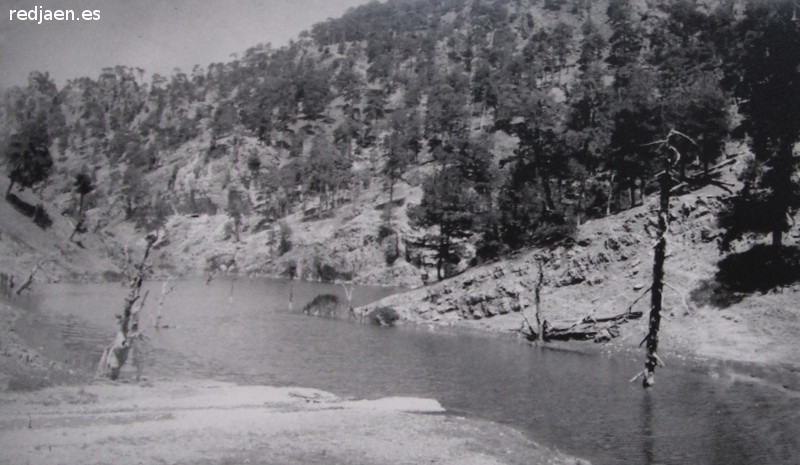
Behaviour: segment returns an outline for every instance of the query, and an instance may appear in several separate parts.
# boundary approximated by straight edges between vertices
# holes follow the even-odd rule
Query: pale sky
[[[205,66],[213,62],[228,62],[232,53],[241,53],[251,46],[270,42],[275,48],[284,45],[317,22],[339,17],[349,8],[365,3],[369,0],[0,0],[0,89],[15,85],[25,85],[30,70],[49,71],[60,88],[69,79],[82,76],[98,77],[102,68],[120,65],[145,68],[148,76],[155,72],[168,76],[176,66],[188,74],[196,63]],[[53,21],[45,22],[10,20],[10,10],[32,10],[38,7],[45,9],[73,9],[79,16],[83,10],[100,10],[100,21]]]

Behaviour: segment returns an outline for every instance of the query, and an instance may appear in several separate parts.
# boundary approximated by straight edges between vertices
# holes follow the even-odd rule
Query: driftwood
[[[38,262],[34,267],[25,282],[17,289],[16,294],[19,295],[26,290],[30,288],[30,287],[35,281],[35,276],[37,272],[41,269],[43,262]]]
[[[117,379],[127,359],[135,339],[138,335],[138,315],[144,303],[144,298],[137,308],[133,308],[141,296],[141,290],[146,270],[146,263],[151,249],[158,236],[154,234],[147,237],[147,244],[142,258],[137,266],[129,286],[129,292],[124,302],[122,314],[118,316],[119,320],[119,329],[112,343],[104,349],[95,377],[104,377],[113,380]]]
[[[623,313],[605,317],[595,317],[595,310],[585,317],[573,322],[560,322],[551,325],[548,321],[542,320],[539,324],[539,331],[534,329],[524,313],[524,306],[522,310],[523,317],[528,326],[528,333],[524,335],[530,340],[535,340],[541,342],[554,341],[583,340],[592,339],[596,342],[605,342],[619,335],[619,326],[628,321],[641,318],[644,314],[638,311],[634,311],[633,307],[650,292],[652,288],[648,288],[636,299],[629,305]],[[524,333],[524,326],[522,332]]]
[[[619,335],[619,325],[623,324],[631,320],[638,319],[644,316],[642,312],[630,310],[620,314],[606,317],[594,318],[596,317],[588,316],[576,323],[554,323],[552,326],[548,324],[544,332],[544,337],[545,341],[586,340],[592,339],[596,342],[604,342]]]
[[[631,320],[639,319],[643,316],[642,312],[629,309],[624,312],[616,315],[602,317],[586,316],[577,321],[569,322],[559,322],[551,323],[544,319],[541,324],[541,333],[537,332],[523,313],[528,332],[522,331],[528,340],[545,342],[554,341],[564,341],[577,340],[582,341],[591,339],[597,342],[605,342],[619,335],[619,326]]]

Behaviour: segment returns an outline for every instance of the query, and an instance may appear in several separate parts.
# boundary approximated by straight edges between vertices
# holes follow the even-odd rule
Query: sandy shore
[[[584,464],[588,463],[539,446],[511,428],[491,423],[446,415],[437,401],[428,399],[392,398],[369,401],[346,401],[328,393],[312,389],[242,386],[213,382],[192,381],[142,385],[96,384],[79,387],[58,387],[23,393],[4,393],[0,398],[0,464],[140,464],[145,463],[196,464],[236,463],[279,464],[423,464]]]
[[[520,432],[506,426],[448,415],[435,399],[391,398],[367,401],[341,399],[332,394],[314,389],[241,386],[211,381],[184,381],[133,383],[88,382],[88,376],[56,362],[25,343],[12,328],[21,310],[0,302],[0,464],[295,464],[554,464],[585,464],[589,463],[537,445]]]

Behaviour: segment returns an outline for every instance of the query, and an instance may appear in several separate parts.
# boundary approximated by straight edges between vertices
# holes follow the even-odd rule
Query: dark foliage
[[[32,219],[36,225],[43,229],[48,229],[53,223],[52,219],[41,204],[31,205],[24,201],[14,194],[8,193],[6,197],[7,202],[16,210],[20,213]]]
[[[381,306],[383,307],[378,307],[368,312],[366,316],[369,323],[381,326],[392,326],[400,319],[398,312],[392,308],[387,306]]]
[[[793,246],[784,246],[780,248],[776,248],[765,245],[757,245],[745,252],[731,255],[720,261],[717,276],[718,281],[736,292],[766,292],[776,287],[792,284],[800,280],[800,249]]]
[[[315,298],[303,307],[302,312],[307,315],[329,317],[336,317],[339,310],[342,306],[339,299],[336,295],[328,294],[321,294],[314,297]]]
[[[733,27],[733,36],[739,43],[724,56],[725,84],[741,102],[739,110],[743,118],[740,131],[748,135],[751,148],[755,157],[744,175],[744,187],[728,205],[721,218],[721,225],[727,229],[726,242],[737,238],[745,232],[771,233],[774,246],[782,246],[782,235],[791,227],[790,219],[800,206],[800,185],[793,175],[798,167],[793,147],[800,139],[800,28],[795,20],[796,6],[792,0],[749,0],[746,4],[744,18]],[[747,210],[758,212],[755,216]]]
[[[297,275],[297,265],[294,260],[290,260],[284,263],[284,269],[280,276],[290,279],[294,279]]]
[[[293,245],[291,240],[292,234],[292,229],[284,222],[279,223],[279,236],[278,240],[277,253],[279,257],[290,251]]]
[[[339,271],[332,265],[323,261],[319,256],[315,256],[313,263],[313,271],[316,278],[323,282],[333,282],[339,280],[348,281],[353,279],[353,272],[347,271]]]
[[[784,286],[788,286],[800,281],[800,248],[792,246],[775,247],[761,244],[741,253],[731,254],[719,262],[717,272],[714,278],[703,283],[691,293],[692,300],[699,304],[709,304],[717,307],[724,308],[740,301],[747,295],[757,292],[765,293]]]
[[[49,141],[45,127],[27,127],[20,132],[12,135],[5,150],[6,169],[10,180],[9,191],[14,184],[29,188],[47,179],[52,169],[53,161],[49,151]]]

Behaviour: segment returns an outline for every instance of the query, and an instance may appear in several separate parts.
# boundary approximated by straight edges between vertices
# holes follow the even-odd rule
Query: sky
[[[48,72],[60,88],[69,79],[83,76],[98,77],[102,68],[120,65],[144,68],[148,76],[155,72],[168,76],[177,67],[188,74],[196,63],[205,66],[211,63],[230,61],[232,52],[240,54],[248,48],[261,43],[271,43],[275,48],[284,45],[317,22],[341,16],[348,8],[369,2],[367,0],[0,0],[0,89],[15,85],[26,85],[28,74],[34,70]],[[100,20],[52,21],[22,21],[16,16],[11,20],[11,10],[71,10],[80,16],[84,10],[99,11]]]

